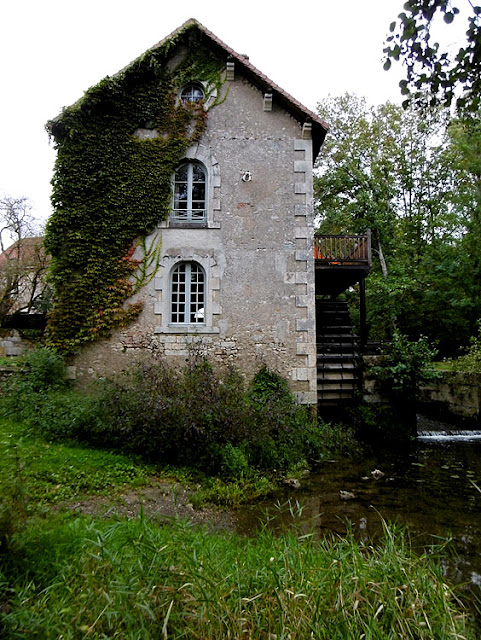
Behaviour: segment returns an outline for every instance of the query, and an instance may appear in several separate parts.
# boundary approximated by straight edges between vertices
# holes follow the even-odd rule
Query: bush
[[[297,465],[302,461],[313,462],[320,460],[325,450],[326,429],[320,429],[310,408],[297,404],[284,379],[266,367],[262,367],[247,387],[243,377],[234,369],[216,370],[204,358],[193,358],[182,370],[175,370],[160,362],[141,364],[129,371],[97,384],[88,394],[81,394],[70,388],[65,380],[65,367],[56,355],[43,349],[10,385],[1,402],[3,414],[23,422],[28,429],[49,438],[74,438],[93,445],[119,449],[136,454],[153,463],[195,467],[205,472],[235,479],[247,477],[252,469],[274,469],[284,471]]]
[[[72,390],[66,377],[66,366],[62,357],[49,349],[40,349],[30,353],[26,358],[25,365],[21,371],[6,382],[3,388],[0,406],[0,413],[5,418],[12,418],[23,423],[28,430],[52,439],[63,438],[76,438],[85,431],[89,431],[96,419],[98,407],[94,398],[82,395]]]
[[[471,338],[471,343],[465,355],[460,357],[453,362],[453,370],[457,371],[477,373],[481,373],[481,319],[477,321],[478,334]]]
[[[417,341],[412,341],[396,330],[390,343],[381,365],[372,368],[372,372],[386,385],[387,389],[395,394],[414,397],[420,382],[436,377],[437,373],[428,368],[437,352],[429,343],[426,338],[422,336]]]
[[[31,352],[26,356],[25,363],[25,368],[21,375],[22,382],[34,392],[44,392],[54,390],[63,389],[67,386],[65,362],[61,356],[46,348],[42,348]]]

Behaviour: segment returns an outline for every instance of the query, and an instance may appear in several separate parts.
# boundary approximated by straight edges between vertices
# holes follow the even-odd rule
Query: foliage
[[[348,95],[330,98],[319,104],[319,112],[333,127],[318,161],[315,182],[315,193],[319,214],[319,230],[323,233],[360,233],[372,228],[373,268],[366,282],[367,316],[371,339],[389,340],[394,330],[399,330],[413,340],[424,334],[437,343],[443,356],[456,355],[475,329],[475,323],[481,312],[481,266],[478,249],[481,238],[479,150],[480,140],[478,119],[450,122],[446,111],[434,111],[421,115],[415,111],[406,111],[390,103],[370,108],[363,99]]]
[[[21,375],[22,381],[29,386],[29,390],[33,392],[42,392],[63,389],[67,385],[66,376],[66,367],[64,359],[59,355],[48,349],[42,348],[30,352],[23,360],[24,370]]]
[[[14,547],[13,540],[15,533],[24,526],[27,518],[26,507],[27,501],[22,468],[17,445],[10,436],[8,439],[0,442],[2,463],[0,478],[1,491],[0,496],[0,556],[10,554]]]
[[[436,372],[428,368],[437,352],[430,345],[426,338],[422,336],[417,341],[410,341],[403,335],[396,331],[393,336],[392,340],[387,347],[381,365],[372,367],[372,371],[392,391],[408,397],[414,397],[420,382],[437,376]]]
[[[327,448],[323,441],[323,429],[309,409],[296,403],[285,382],[279,375],[262,366],[248,388],[242,376],[234,368],[218,372],[203,358],[193,358],[183,369],[175,370],[160,362],[148,364],[143,363],[112,379],[101,382],[88,393],[80,393],[70,389],[61,372],[53,373],[60,357],[47,349],[29,357],[29,366],[8,382],[0,406],[3,416],[22,421],[30,431],[51,439],[73,438],[99,446],[116,447],[155,463],[190,466],[209,473],[220,473],[226,478],[246,478],[253,468],[285,470],[304,460],[308,465],[321,459]]]
[[[1,565],[0,622],[3,638],[30,637],[74,639],[81,637],[141,639],[168,637],[213,638],[328,638],[335,640],[366,637],[384,640],[391,638],[460,638],[474,639],[475,628],[454,591],[445,583],[440,564],[441,550],[414,555],[406,534],[395,527],[386,526],[383,539],[374,544],[357,543],[351,533],[346,538],[315,541],[313,536],[292,533],[276,537],[266,531],[254,539],[193,529],[179,522],[160,527],[143,518],[124,521],[64,520],[56,517],[18,535],[18,552]]]
[[[401,92],[408,97],[403,105],[408,106],[412,100],[417,105],[437,106],[440,102],[448,106],[455,102],[458,109],[477,111],[480,105],[481,82],[481,6],[476,6],[470,1],[472,14],[467,17],[467,28],[463,45],[456,51],[443,50],[439,43],[432,40],[432,33],[439,24],[439,19],[441,15],[445,24],[458,23],[460,12],[451,0],[407,0],[404,4],[404,10],[390,26],[390,34],[386,40],[384,69],[389,70],[392,61],[402,60],[406,68],[406,78],[400,82]]]
[[[389,272],[389,258],[398,247],[396,243],[399,236],[404,237],[404,247],[409,246],[410,260],[417,261],[427,242],[454,235],[459,227],[449,214],[449,200],[452,184],[450,170],[440,162],[445,145],[445,114],[433,112],[422,118],[414,112],[405,112],[396,105],[388,103],[374,107],[368,106],[365,99],[348,94],[339,97],[329,98],[318,104],[318,113],[331,123],[331,132],[316,165],[315,195],[321,219],[321,231],[327,233],[361,233],[371,228],[376,265],[386,278]]]
[[[471,338],[471,343],[466,354],[460,357],[452,362],[452,369],[456,371],[477,373],[481,373],[481,319],[478,322],[478,331],[477,335]]]
[[[47,225],[45,245],[52,258],[50,280],[55,292],[55,304],[49,319],[47,335],[49,346],[65,353],[73,352],[86,343],[109,334],[112,328],[128,324],[140,313],[142,306],[137,302],[126,304],[127,299],[141,286],[138,275],[150,278],[149,255],[138,256],[145,237],[169,214],[171,198],[171,176],[189,146],[199,139],[206,126],[207,111],[204,103],[182,103],[177,100],[177,92],[185,84],[192,81],[206,82],[214,105],[220,98],[222,60],[215,58],[202,42],[202,32],[192,23],[173,38],[150,50],[115,76],[106,78],[86,92],[83,98],[47,125],[54,138],[57,151],[52,200],[55,210]],[[180,46],[188,39],[189,49]],[[168,64],[174,54],[175,65]]]
[[[45,311],[44,307],[48,297],[45,281],[48,261],[44,251],[42,238],[38,237],[40,230],[36,221],[32,215],[30,205],[26,197],[18,198],[3,196],[0,200],[0,321],[10,314],[17,312]]]

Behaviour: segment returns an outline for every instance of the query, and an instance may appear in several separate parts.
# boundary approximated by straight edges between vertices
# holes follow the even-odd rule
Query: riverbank
[[[391,638],[475,638],[469,618],[452,589],[445,584],[439,566],[432,557],[413,555],[403,534],[388,526],[383,541],[376,546],[360,545],[349,536],[343,540],[315,542],[308,536],[297,537],[294,532],[277,538],[266,531],[252,540],[222,533],[208,534],[177,521],[161,528],[146,518],[104,521],[80,517],[69,521],[54,519],[22,535],[3,575],[15,573],[9,580],[8,599],[2,599],[0,619],[4,638],[41,637],[45,640],[61,638],[196,638],[209,639],[324,638],[337,639],[371,637],[380,640]]]
[[[437,638],[475,637],[472,619],[453,588],[447,585],[441,569],[442,552],[416,554],[411,550],[408,535],[387,524],[382,538],[374,544],[356,540],[352,534],[320,540],[296,528],[296,508],[292,509],[292,529],[276,536],[265,527],[248,538],[232,532],[229,511],[195,506],[196,484],[183,484],[178,478],[153,476],[151,466],[131,458],[103,450],[42,441],[32,437],[16,438],[13,424],[3,426],[1,484],[2,500],[0,559],[0,631],[3,638],[36,637],[44,639],[111,638],[263,638],[340,638],[369,636],[380,640],[395,637]]]

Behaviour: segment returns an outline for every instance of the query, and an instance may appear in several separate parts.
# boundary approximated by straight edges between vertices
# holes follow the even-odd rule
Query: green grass
[[[79,445],[54,442],[47,442],[32,436],[25,436],[22,426],[12,422],[0,421],[0,487],[5,486],[13,477],[21,484],[32,505],[41,506],[89,494],[104,494],[127,485],[139,486],[146,483],[150,474],[154,473],[154,468],[128,456],[108,451],[83,447]]]
[[[24,357],[16,357],[0,356],[0,369],[6,368],[9,369],[14,368],[14,369],[23,367],[25,363]]]
[[[476,638],[469,617],[442,575],[438,554],[417,555],[410,550],[408,534],[386,525],[384,539],[373,546],[356,542],[353,537],[317,541],[311,536],[292,533],[277,537],[265,529],[256,538],[248,539],[229,533],[209,533],[176,520],[162,526],[142,516],[130,520],[83,517],[51,508],[57,502],[87,494],[114,492],[124,487],[145,483],[154,469],[128,456],[25,436],[21,425],[0,422],[0,635],[7,640],[30,638],[41,640],[114,639],[139,640],[244,638],[273,640],[370,638],[374,640],[401,638],[423,639]],[[198,499],[228,504],[244,500],[242,484],[205,480]],[[251,497],[271,488],[266,480],[249,478],[243,488]],[[27,494],[32,508],[26,511],[22,495]],[[189,479],[188,470],[177,470],[185,481]],[[172,478],[176,469],[163,470]]]
[[[344,640],[351,638],[391,639],[398,638],[426,639],[475,638],[467,616],[452,590],[444,582],[439,564],[431,557],[412,554],[406,534],[387,526],[384,539],[376,546],[361,545],[351,537],[315,542],[311,536],[291,534],[278,538],[265,531],[253,540],[226,534],[208,534],[178,522],[162,528],[145,519],[110,522],[84,518],[67,521],[58,517],[27,531],[16,540],[16,550],[4,567],[0,626],[4,638],[74,639],[81,638],[164,639],[274,638]]]

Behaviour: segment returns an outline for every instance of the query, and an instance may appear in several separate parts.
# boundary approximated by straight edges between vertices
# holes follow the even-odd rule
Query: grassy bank
[[[82,518],[68,521],[56,517],[28,529],[17,537],[14,551],[3,564],[0,582],[0,628],[4,638],[76,639],[85,638],[159,639],[164,638],[262,638],[327,638],[331,639],[372,638],[378,640],[397,638],[475,638],[460,603],[443,580],[439,564],[430,556],[414,556],[404,535],[387,526],[384,539],[375,547],[360,545],[351,538],[314,542],[310,536],[289,535],[276,538],[266,531],[252,540],[226,534],[207,534],[179,522],[161,528],[146,519],[110,522]]]
[[[179,520],[175,515],[161,524],[141,511],[132,517],[79,515],[70,510],[72,503],[93,495],[114,498],[120,491],[146,489],[153,480],[168,476],[198,485],[194,507],[209,501],[231,506],[271,490],[276,479],[335,452],[343,455],[354,443],[342,429],[319,423],[302,408],[296,407],[281,380],[264,369],[252,388],[244,389],[233,372],[221,379],[203,363],[173,378],[165,371],[142,370],[132,377],[108,383],[98,395],[82,396],[69,387],[56,367],[62,365],[45,355],[3,395],[4,418],[0,427],[0,637],[8,639],[104,639],[245,638],[274,640],[370,638],[377,640],[396,638],[475,638],[471,622],[451,588],[443,582],[439,554],[416,555],[411,551],[407,535],[387,525],[384,538],[374,545],[356,542],[353,536],[316,541],[312,536],[295,533],[276,537],[265,528],[256,538],[243,538],[227,531],[214,533]],[[201,443],[210,476],[195,463],[189,468],[168,466],[169,461],[192,460]],[[167,452],[160,447],[169,435],[183,449],[179,454],[172,448]],[[151,447],[143,457],[141,444],[150,437]],[[113,438],[117,448],[108,448],[109,438]],[[198,385],[200,373],[207,386]],[[165,386],[159,392],[159,375]]]
[[[175,519],[162,526],[142,515],[133,519],[80,517],[65,510],[57,511],[53,505],[94,493],[112,495],[126,487],[143,487],[156,469],[126,455],[59,442],[47,442],[34,436],[20,437],[21,425],[2,423],[0,489],[4,509],[0,525],[6,535],[0,542],[0,636],[4,638],[73,639],[88,638],[102,639],[227,638],[343,639],[350,638],[476,638],[469,619],[453,591],[445,584],[440,567],[441,554],[431,553],[421,556],[411,553],[408,536],[387,525],[384,538],[373,546],[356,542],[352,536],[315,541],[311,536],[292,534],[276,537],[266,529],[250,540],[230,533],[210,533]],[[10,511],[10,522],[3,517]]]

